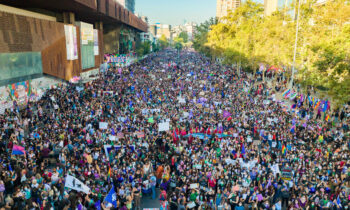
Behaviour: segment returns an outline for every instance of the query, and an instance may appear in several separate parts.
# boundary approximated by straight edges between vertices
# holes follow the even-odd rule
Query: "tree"
[[[182,38],[183,42],[183,43],[187,43],[188,41],[188,34],[185,32],[184,31],[180,32],[181,33],[177,36],[180,38]]]
[[[179,51],[181,51],[183,47],[184,43],[185,45],[183,38],[179,36],[173,38],[174,43],[173,47]]]
[[[169,43],[165,35],[163,33],[162,35],[159,39],[159,41],[161,49],[164,49],[169,46]]]
[[[178,49],[176,50],[181,51],[183,47],[183,46],[181,42],[176,42],[175,45],[175,49]]]
[[[159,43],[153,42],[152,43],[152,51],[155,52],[159,51],[160,48]]]
[[[327,90],[326,94],[333,97],[336,107],[350,101],[350,24],[350,4],[345,1],[347,0],[338,0],[336,1],[328,1],[323,5],[313,9],[309,12],[307,17],[304,17],[305,21],[311,22],[301,32],[303,38],[304,44],[302,49],[304,60],[301,71],[298,79],[306,85],[312,85]]]
[[[151,42],[148,40],[145,41],[139,45],[140,46],[136,49],[136,53],[140,56],[143,56],[150,53],[151,52],[150,48],[151,50]]]
[[[215,18],[211,18],[203,23],[202,23],[198,26],[196,26],[196,30],[195,30],[193,42],[193,46],[195,50],[206,55],[207,56],[211,56],[211,48],[209,48],[206,44],[208,41],[208,33],[210,30],[211,26],[216,25],[218,22],[219,21]]]
[[[196,50],[210,56],[215,56],[223,58],[225,63],[230,64],[242,65],[246,69],[257,69],[259,62],[268,65],[277,65],[286,69],[290,70],[292,65],[296,30],[296,22],[292,10],[299,16],[299,33],[297,41],[297,50],[295,66],[298,71],[295,76],[296,81],[306,86],[311,85],[327,91],[325,93],[333,98],[338,105],[350,101],[350,5],[346,0],[328,1],[322,5],[316,5],[314,0],[301,1],[300,8],[296,2],[281,10],[275,12],[269,16],[264,16],[264,5],[248,0],[243,4],[214,25],[202,24],[197,28],[197,32],[194,37],[193,45]],[[287,70],[286,75],[291,75],[291,71]]]

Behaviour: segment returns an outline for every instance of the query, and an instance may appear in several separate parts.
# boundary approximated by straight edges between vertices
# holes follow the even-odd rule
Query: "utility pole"
[[[290,86],[291,89],[293,86],[295,70],[295,64],[297,49],[298,34],[299,28],[299,17],[301,0],[299,0],[298,5],[297,16],[296,33],[295,41],[294,52],[292,68],[292,72],[291,79],[289,87]]]

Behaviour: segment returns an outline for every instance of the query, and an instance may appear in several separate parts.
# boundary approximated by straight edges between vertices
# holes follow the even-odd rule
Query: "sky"
[[[157,23],[167,24],[174,25],[179,25],[184,24],[185,21],[190,22],[201,23],[216,15],[216,0],[135,0],[135,13],[143,16],[147,16],[150,24]],[[254,0],[258,2],[263,2],[263,0]]]

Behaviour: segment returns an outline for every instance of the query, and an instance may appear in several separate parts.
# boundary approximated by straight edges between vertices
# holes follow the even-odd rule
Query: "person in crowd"
[[[83,84],[65,84],[49,90],[37,101],[30,101],[23,107],[16,105],[0,116],[0,209],[141,209],[144,199],[153,199],[163,209],[314,209],[349,209],[350,187],[349,134],[350,110],[347,105],[339,108],[333,115],[327,102],[315,103],[311,96],[293,90],[291,94],[286,92],[284,77],[275,73],[278,78],[271,87],[257,76],[243,71],[237,72],[234,68],[214,62],[199,53],[188,51],[177,52],[169,49],[151,55],[126,67],[113,67],[103,71],[97,79]],[[74,188],[68,181],[69,176],[74,177]]]

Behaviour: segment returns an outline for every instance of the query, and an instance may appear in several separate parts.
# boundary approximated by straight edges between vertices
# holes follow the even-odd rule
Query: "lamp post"
[[[297,16],[296,33],[294,48],[294,52],[292,68],[292,72],[290,84],[290,88],[294,87],[293,86],[295,70],[295,64],[297,49],[298,34],[299,28],[299,18],[300,8],[301,0],[299,0],[298,5]]]

